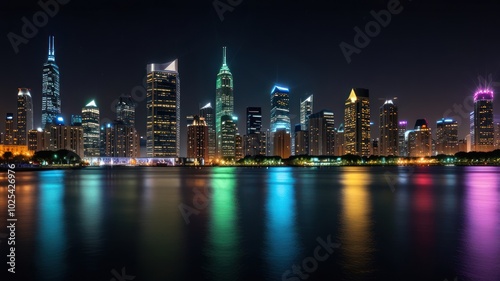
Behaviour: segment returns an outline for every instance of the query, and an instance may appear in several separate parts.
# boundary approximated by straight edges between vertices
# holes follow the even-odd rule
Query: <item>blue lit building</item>
[[[289,114],[289,89],[284,87],[274,86],[271,92],[271,106],[270,123],[271,133],[275,133],[279,129],[285,129],[286,133],[291,134],[291,124]]]
[[[58,66],[55,62],[55,57],[54,36],[50,36],[49,41],[48,58],[46,62],[43,67],[42,90],[42,127],[44,127],[48,124],[50,125],[53,121],[57,115],[61,113],[60,85],[59,79],[59,75],[60,75]]]

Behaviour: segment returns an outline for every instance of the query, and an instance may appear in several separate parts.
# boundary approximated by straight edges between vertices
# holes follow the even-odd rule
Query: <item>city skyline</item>
[[[31,88],[34,106],[35,126],[40,126],[41,91],[40,70],[47,57],[47,36],[54,34],[57,39],[57,61],[61,71],[61,99],[64,106],[62,113],[66,120],[90,100],[95,99],[101,108],[101,120],[108,122],[114,120],[113,103],[123,94],[134,94],[137,98],[137,129],[142,137],[146,135],[144,124],[146,118],[145,97],[139,88],[143,86],[144,64],[179,58],[179,74],[189,82],[183,83],[183,101],[193,99],[192,103],[182,103],[183,111],[180,126],[181,144],[185,143],[186,129],[185,116],[197,112],[201,104],[216,102],[209,92],[221,63],[217,55],[222,45],[228,47],[227,61],[235,78],[234,114],[242,119],[248,106],[262,106],[264,128],[269,128],[269,104],[266,104],[267,92],[275,85],[286,85],[290,90],[290,109],[291,127],[299,122],[298,103],[309,94],[315,95],[316,109],[331,109],[340,121],[342,117],[344,95],[353,87],[361,87],[369,89],[373,98],[370,104],[373,124],[372,139],[378,136],[378,123],[373,114],[381,105],[375,98],[399,95],[398,107],[401,119],[412,122],[425,117],[434,128],[436,120],[450,116],[459,122],[459,139],[463,139],[469,130],[463,112],[470,110],[469,97],[478,87],[477,76],[491,77],[495,91],[498,86],[498,55],[489,45],[480,45],[480,49],[457,43],[476,34],[468,31],[475,26],[484,26],[483,33],[493,29],[488,25],[480,25],[486,20],[482,17],[475,21],[467,21],[468,25],[474,25],[458,38],[450,38],[449,33],[416,34],[410,35],[415,23],[417,14],[423,11],[424,4],[401,2],[405,11],[392,19],[391,24],[360,53],[352,56],[352,62],[348,64],[337,46],[343,41],[352,43],[353,27],[363,26],[371,10],[378,11],[386,8],[386,3],[363,4],[357,11],[352,9],[355,4],[338,4],[339,11],[346,11],[354,17],[340,26],[320,26],[306,38],[310,49],[303,50],[288,44],[279,47],[259,44],[243,39],[243,34],[236,34],[230,25],[242,21],[241,15],[246,15],[250,21],[244,28],[244,34],[262,43],[275,34],[270,30],[260,28],[261,34],[257,34],[248,27],[260,27],[271,19],[270,15],[279,8],[293,15],[298,14],[303,6],[296,3],[285,4],[270,3],[264,8],[258,4],[244,3],[220,22],[217,13],[187,9],[180,4],[178,18],[200,14],[199,22],[209,21],[218,35],[214,41],[208,34],[198,37],[189,37],[188,26],[175,31],[185,43],[172,48],[168,46],[148,47],[147,51],[128,53],[122,50],[111,54],[108,48],[116,43],[101,44],[99,48],[88,49],[98,41],[107,42],[101,33],[80,32],[77,41],[64,25],[82,4],[71,3],[27,44],[19,45],[19,54],[8,58],[14,69],[7,74],[11,77],[0,87],[6,94],[20,87]],[[448,56],[442,57],[438,51],[428,52],[430,46],[420,44],[418,48],[410,48],[408,44],[418,39],[446,49],[449,56],[470,50],[471,56],[462,59],[460,64],[447,62]],[[433,19],[445,6],[439,3],[428,4],[436,9],[426,9],[432,23],[442,30],[458,28]],[[397,45],[421,58],[424,53],[429,57],[422,60],[411,60],[400,52],[388,53],[395,37],[403,41]],[[458,21],[470,7],[457,3],[455,10],[445,12],[445,16]],[[400,75],[396,65],[398,57],[407,60],[405,75]],[[495,4],[478,3],[471,8],[488,13]],[[77,55],[86,51],[95,60],[92,68]],[[13,13],[6,16],[14,28],[22,15]],[[308,8],[312,15],[321,15],[322,2]],[[290,38],[291,27],[281,25],[276,27],[284,31],[280,38]],[[8,102],[0,107],[1,113],[14,112]],[[120,65],[112,71],[108,71],[107,65]],[[130,3],[124,11],[131,11],[135,3]],[[435,97],[442,97],[444,102],[432,102]],[[437,76],[437,72],[447,72],[446,77]],[[499,100],[494,99],[494,108],[499,108]],[[96,8],[105,11],[109,6],[103,5]],[[146,11],[138,9],[137,16],[141,16]],[[323,41],[324,34],[335,34]],[[79,83],[83,76],[90,83]],[[322,66],[326,56],[329,67]],[[387,66],[378,71],[382,61]],[[238,128],[241,135],[244,129],[239,123]],[[384,54],[379,59],[377,53]],[[299,22],[291,18],[292,23]],[[429,109],[422,113],[423,108]]]

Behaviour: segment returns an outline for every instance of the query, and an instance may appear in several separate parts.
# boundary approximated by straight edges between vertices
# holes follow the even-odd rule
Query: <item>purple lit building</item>
[[[474,115],[473,119],[474,123],[474,132],[473,136],[474,138],[473,143],[474,147],[472,149],[475,151],[481,151],[485,152],[494,150],[494,129],[493,106],[493,98],[494,92],[490,89],[479,89],[474,95]]]

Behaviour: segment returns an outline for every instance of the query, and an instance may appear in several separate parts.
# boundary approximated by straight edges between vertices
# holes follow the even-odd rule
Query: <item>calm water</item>
[[[5,239],[0,243],[0,280],[133,280],[183,280],[454,280],[500,280],[500,167],[424,167],[413,169],[392,167],[290,168],[123,168],[91,168],[75,171],[22,172],[17,174],[16,275],[7,274],[7,245]],[[0,225],[6,225],[7,196],[5,172],[2,172],[0,191]],[[326,249],[322,247],[329,239],[335,245]],[[128,279],[114,276],[121,276],[123,267]],[[8,232],[2,227],[0,234]]]

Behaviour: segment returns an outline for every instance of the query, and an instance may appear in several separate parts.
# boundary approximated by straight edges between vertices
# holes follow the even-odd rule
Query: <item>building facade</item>
[[[33,129],[33,109],[32,98],[29,89],[25,88],[19,88],[17,99],[17,132],[18,136],[17,145],[27,145],[27,139],[28,131]]]
[[[271,92],[271,104],[270,121],[271,133],[275,133],[278,129],[284,129],[289,135],[291,132],[291,126],[289,114],[289,96],[290,92],[288,88],[278,86],[274,86]]]
[[[179,157],[180,151],[180,79],[178,69],[178,60],[162,64],[147,64],[147,134],[147,140],[147,157]]]
[[[313,95],[309,95],[306,99],[300,101],[300,120],[301,130],[303,130],[307,131],[308,129],[308,118],[313,112]]]
[[[494,150],[494,127],[493,104],[493,91],[488,89],[478,90],[474,95],[474,114],[473,118],[474,122],[474,140],[473,144],[474,148],[474,151],[486,152]]]
[[[52,124],[55,119],[61,112],[60,84],[59,78],[60,78],[59,68],[55,61],[55,55],[54,36],[49,36],[49,45],[47,62],[43,65],[42,86],[42,129],[48,124]]]
[[[334,114],[333,112],[326,110],[321,110],[323,111],[309,115],[308,126],[308,135],[309,139],[308,144],[309,151],[308,155],[315,156],[323,156],[327,155],[330,156],[334,155],[335,137]]]
[[[399,156],[399,139],[398,116],[398,109],[392,100],[386,100],[384,104],[380,108],[380,112],[379,116],[380,120],[379,127],[380,137],[378,145],[379,145],[379,155],[384,156],[390,156],[388,155]]]
[[[204,118],[208,128],[208,159],[204,160],[207,162],[212,162],[215,160],[217,153],[216,155],[217,147],[216,133],[215,122],[215,113],[211,103],[208,103],[200,109],[200,117]]]
[[[222,135],[222,116],[233,116],[234,110],[233,83],[233,77],[231,72],[227,64],[226,55],[226,47],[223,47],[223,54],[222,65],[217,75],[216,82],[216,114],[215,118],[216,128],[217,154],[219,157],[225,154],[232,154],[229,152],[223,152],[222,149],[223,144]]]
[[[14,114],[12,113],[6,113],[5,125],[4,144],[7,145],[17,145],[16,141],[17,143],[16,131],[14,128]]]
[[[405,135],[406,145],[408,152],[408,157],[427,157],[432,156],[432,136],[430,127],[425,119],[418,119],[413,130],[406,131]]]
[[[437,127],[436,132],[437,137],[436,140],[436,153],[439,154],[453,155],[459,151],[458,144],[458,122],[450,118],[442,118],[436,122]]]
[[[352,154],[362,156],[370,156],[370,113],[369,90],[360,88],[353,88],[348,98],[345,103],[344,126],[344,148],[346,154]]]
[[[282,158],[282,159],[286,159],[290,157],[291,153],[291,139],[290,135],[286,130],[285,128],[279,128],[273,135],[273,149],[274,155],[272,156],[278,156]]]
[[[208,126],[204,118],[197,115],[192,116],[192,123],[187,125],[187,158],[205,159],[209,159],[209,139]]]
[[[96,157],[100,156],[100,144],[101,146],[100,137],[100,116],[99,109],[96,104],[94,100],[92,101],[82,108],[82,123],[83,133],[84,155],[86,157]]]

